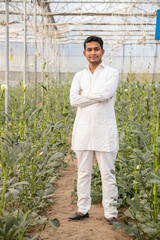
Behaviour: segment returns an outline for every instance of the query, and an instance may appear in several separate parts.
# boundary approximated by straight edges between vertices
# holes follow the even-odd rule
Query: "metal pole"
[[[49,66],[49,71],[50,79],[49,77],[50,83],[49,81],[50,85],[52,81],[52,64],[51,66],[52,58],[52,37],[50,37],[50,41],[49,48],[50,52],[49,50],[49,61],[50,59]]]
[[[36,106],[37,98],[37,1],[35,0],[34,2],[35,6],[34,11],[35,9],[34,14],[34,20],[35,30],[35,34],[34,49],[34,53],[35,51],[34,56],[35,63],[34,66],[34,75],[35,91],[35,104]]]
[[[26,0],[24,0],[24,62],[23,77],[23,86],[25,89],[26,83],[26,71],[27,55],[27,51],[26,36],[27,32],[26,17]],[[26,102],[26,92],[24,92],[24,105]]]
[[[44,37],[42,37],[42,66],[41,79],[42,84],[44,84],[44,66],[45,68],[44,63],[45,63],[44,60]]]
[[[124,77],[124,68],[125,54],[125,45],[123,43],[123,56],[122,69],[122,77]]]
[[[42,65],[41,80],[41,81],[44,86],[44,14],[42,17],[42,24],[43,22],[42,29],[43,34],[42,39]],[[42,8],[44,13],[44,3],[42,3]],[[42,90],[43,92],[43,87]]]
[[[58,49],[58,60],[59,58],[58,67],[58,72],[59,70],[58,75],[58,81],[60,81],[60,75],[61,77],[60,68],[60,63],[61,57],[60,52],[61,54],[60,48],[61,46],[59,44]]]
[[[155,56],[154,61],[153,75],[153,81],[155,81],[156,77],[155,78],[156,70],[157,56],[158,44],[156,44]]]
[[[132,4],[130,3],[135,4],[156,4],[159,2],[153,1],[154,2],[150,1],[132,1],[134,2],[130,1],[45,1],[47,0],[41,2],[50,3],[48,4],[53,3],[60,3],[58,4],[63,3],[69,4],[68,3],[74,4],[81,3],[101,3],[106,4],[104,3],[114,4],[118,4],[116,3],[121,4],[126,4],[124,3]]]
[[[45,50],[46,62],[45,69],[45,73],[47,73],[46,77],[45,78],[45,83],[48,88],[49,82],[49,38],[47,35],[45,43],[45,47],[46,51]],[[48,33],[48,28],[47,31]]]
[[[6,21],[6,26],[5,30],[6,28],[5,37],[5,60],[6,64],[4,65],[6,65],[5,70],[5,81],[7,88],[5,91],[5,120],[6,124],[8,123],[9,109],[9,24],[8,26],[9,20],[9,9],[8,9],[9,7],[8,0],[6,0],[5,3],[6,15],[5,13]]]
[[[53,38],[52,36],[51,39],[51,57],[52,61],[50,62],[53,62],[54,54],[54,50],[53,43],[54,45]],[[51,64],[51,84],[53,81],[53,64]]]

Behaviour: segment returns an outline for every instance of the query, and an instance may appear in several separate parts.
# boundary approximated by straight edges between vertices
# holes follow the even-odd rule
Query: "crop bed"
[[[56,229],[59,225],[58,219],[48,219],[44,217],[46,212],[45,207],[54,204],[53,196],[55,189],[52,184],[61,176],[58,169],[63,169],[67,166],[63,160],[69,149],[70,144],[67,140],[71,134],[72,116],[73,114],[69,104],[69,82],[64,85],[53,81],[52,86],[47,86],[39,85],[38,90],[38,97],[36,105],[34,99],[34,91],[31,87],[27,89],[21,84],[10,89],[10,103],[8,124],[5,126],[4,103],[4,90],[1,90],[1,100],[0,105],[1,109],[0,116],[0,129],[1,135],[0,142],[0,175],[1,173],[0,188],[1,193],[0,200],[0,233],[1,239],[13,240],[28,239],[27,230],[30,227],[38,224],[45,225],[47,221]],[[24,105],[24,96],[26,92],[26,102]],[[38,233],[33,239],[38,239]]]

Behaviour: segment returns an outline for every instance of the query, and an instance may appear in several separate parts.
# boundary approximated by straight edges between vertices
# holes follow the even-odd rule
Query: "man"
[[[112,225],[117,221],[117,208],[113,205],[116,201],[118,194],[115,175],[111,170],[115,170],[114,165],[118,149],[118,137],[116,121],[114,109],[116,89],[118,85],[118,79],[119,75],[117,70],[105,65],[102,61],[102,56],[104,55],[103,40],[96,36],[89,36],[84,43],[84,51],[83,53],[89,63],[85,68],[85,69],[75,74],[71,87],[70,94],[70,100],[72,107],[78,107],[73,129],[72,144],[72,148],[75,152],[78,160],[78,176],[77,187],[78,203],[77,201],[78,210],[75,215],[69,218],[69,220],[79,220],[90,217],[89,216],[88,212],[91,207],[91,199],[90,195],[91,181],[91,176],[94,154],[96,156],[101,174],[102,184],[102,189],[103,197],[102,201],[104,209],[104,215],[108,222]]]

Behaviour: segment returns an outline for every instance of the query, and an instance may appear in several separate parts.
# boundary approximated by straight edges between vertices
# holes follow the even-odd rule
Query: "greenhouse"
[[[72,0],[0,0],[0,163],[0,239],[7,240],[44,239],[97,240],[117,239],[160,240],[160,129],[159,125],[160,117],[160,0]],[[76,211],[78,185],[77,180],[77,158],[71,145],[75,124],[73,119],[86,107],[72,104],[72,89],[73,79],[84,70],[89,62],[84,47],[84,41],[90,36],[97,36],[103,39],[104,46],[103,63],[110,69],[118,70],[119,81],[116,90],[116,99],[114,107],[118,131],[119,149],[116,157],[115,170],[111,170],[116,177],[118,193],[115,205],[118,210],[118,222],[111,228],[103,217],[103,197],[104,189],[101,177],[102,172],[99,168],[97,156],[94,160],[91,179],[91,191],[92,207],[90,211],[90,218],[76,224],[67,220],[72,211]],[[86,91],[80,88],[78,96],[89,98]],[[87,106],[85,120],[89,119],[91,106]],[[97,119],[105,114],[99,113]],[[98,91],[100,85],[95,85]],[[90,101],[97,101],[93,97]],[[110,101],[112,95],[106,101]]]

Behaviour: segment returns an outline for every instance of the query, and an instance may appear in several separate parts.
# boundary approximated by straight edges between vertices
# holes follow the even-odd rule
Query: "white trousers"
[[[78,160],[78,173],[77,190],[78,200],[77,204],[78,208],[78,212],[80,212],[84,214],[86,214],[91,207],[91,195],[90,197],[91,189],[91,176],[94,157],[94,153],[95,153],[98,163],[101,174],[102,186],[102,191],[103,197],[102,202],[104,209],[104,216],[107,218],[113,217],[117,217],[117,208],[111,205],[116,202],[115,198],[116,200],[118,197],[118,192],[116,184],[116,178],[115,174],[111,173],[111,169],[115,170],[115,166],[114,165],[116,157],[117,152],[103,152],[95,151],[97,152],[91,151],[76,151],[76,155]]]

